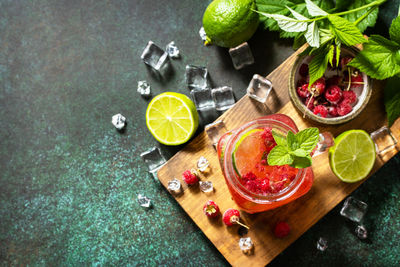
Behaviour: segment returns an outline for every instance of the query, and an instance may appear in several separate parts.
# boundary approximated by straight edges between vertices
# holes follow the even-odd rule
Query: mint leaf
[[[287,147],[288,147],[290,151],[294,151],[299,148],[299,146],[294,133],[290,131],[287,134]]]
[[[315,21],[314,21],[308,25],[306,33],[304,35],[309,45],[313,47],[317,47],[317,49],[320,45],[319,33],[319,29]]]
[[[282,146],[278,145],[272,149],[268,155],[267,161],[270,166],[292,164],[293,162],[293,158],[289,153],[288,149],[286,146]]]
[[[272,14],[261,12],[257,12],[260,14],[269,18],[271,18],[275,20],[280,28],[285,31],[290,32],[302,32],[306,30],[307,28],[307,24],[306,22],[302,22],[296,19],[288,17],[283,15],[277,14]]]
[[[277,130],[272,130],[272,134],[274,139],[277,144],[277,145],[286,146],[287,146],[287,144],[286,137],[281,134],[282,133],[275,131]]]
[[[341,45],[341,42],[337,40],[336,43],[336,65],[338,68],[340,61]]]
[[[343,19],[344,18],[351,22],[355,22],[359,18],[367,13],[371,8],[375,8],[367,17],[357,24],[358,29],[363,33],[367,27],[372,27],[375,25],[378,15],[379,8],[375,7],[370,7],[364,9],[346,14],[343,15]],[[355,9],[361,7],[370,3],[374,2],[374,0],[336,0],[336,11],[345,11]]]
[[[308,154],[308,152],[301,148],[296,149],[295,151],[291,151],[290,154],[297,157],[306,157]]]
[[[329,50],[327,55],[328,61],[332,67],[333,65],[333,60],[335,47],[333,44],[329,46]]]
[[[388,122],[389,126],[391,126],[400,115],[400,92],[399,87],[400,81],[400,77],[395,76],[387,80],[387,82],[384,91],[384,99],[385,109],[387,114]]]
[[[302,15],[294,10],[287,6],[286,7],[296,19],[301,20],[307,20],[310,19]]]
[[[314,149],[317,144],[319,140],[319,132],[318,128],[312,127],[313,128],[308,128],[301,131],[296,134],[296,139],[298,143],[300,148],[309,153]]]
[[[292,1],[284,0],[256,0],[257,8],[258,11],[273,14],[279,14],[289,16],[291,12],[285,7],[289,7],[305,17],[309,17],[311,15],[307,12],[306,5],[303,0],[290,0]],[[285,38],[298,37],[299,33],[288,32],[282,31],[274,19],[268,18],[264,16],[260,16],[260,23],[265,27],[263,28],[268,29],[271,31],[276,31],[280,32],[280,37]],[[334,0],[317,0],[313,2],[315,3],[324,9],[328,10],[334,7]]]
[[[310,77],[309,84],[310,86],[317,80],[322,77],[326,70],[329,58],[328,55],[329,49],[330,48],[325,45],[316,50],[315,55],[311,61],[309,65],[309,73]]]
[[[322,45],[333,39],[334,37],[330,30],[326,29],[321,29],[319,30],[320,36],[320,44]]]
[[[310,0],[305,0],[306,6],[308,11],[311,16],[325,16],[329,14],[320,8]]]
[[[306,157],[295,157],[291,166],[295,168],[306,168],[311,166],[312,164],[312,160],[310,156],[309,155]]]
[[[331,23],[331,32],[343,43],[348,46],[352,46],[354,45],[363,43],[368,41],[363,37],[363,36],[358,28],[352,23],[345,19],[335,15],[328,15],[328,19]]]
[[[360,52],[357,55],[349,64],[351,66],[356,68],[365,73],[372,78],[379,79],[385,79],[393,76],[400,73],[400,62],[396,61],[397,54],[400,49],[400,45],[383,37],[379,35],[371,35],[368,43],[364,45],[364,49]]]
[[[400,44],[400,17],[398,17],[393,20],[391,25],[389,29],[389,32],[391,40],[397,42],[395,43]],[[399,9],[400,11],[400,8]]]

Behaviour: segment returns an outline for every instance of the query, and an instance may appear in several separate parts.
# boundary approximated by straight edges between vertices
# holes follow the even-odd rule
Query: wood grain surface
[[[198,186],[188,187],[183,182],[183,193],[174,196],[176,200],[222,254],[232,266],[263,266],[267,264],[360,185],[363,181],[351,184],[341,182],[330,170],[327,152],[313,159],[314,183],[310,191],[304,196],[280,208],[253,215],[241,212],[242,220],[251,227],[247,235],[251,237],[255,245],[254,254],[246,255],[241,252],[238,243],[240,237],[238,233],[238,226],[226,227],[222,222],[221,217],[214,220],[209,219],[202,213],[202,208],[207,200],[212,199],[218,204],[222,212],[229,208],[237,208],[236,203],[232,200],[219,165],[216,152],[209,141],[204,131],[187,145],[164,165],[158,172],[158,177],[161,183],[166,187],[169,180],[176,178],[182,181],[181,175],[184,170],[194,168],[199,156],[205,156],[210,162],[211,168],[209,172],[201,175],[200,179],[212,181],[215,189],[214,193],[206,194],[200,191]],[[246,122],[265,115],[278,112],[289,115],[296,123],[299,130],[313,126],[318,127],[321,132],[330,131],[335,136],[348,129],[363,129],[370,133],[386,124],[383,102],[383,82],[373,81],[373,92],[370,102],[358,117],[347,123],[337,126],[329,126],[319,125],[305,119],[297,111],[290,101],[288,93],[288,81],[289,73],[299,51],[291,56],[280,66],[266,77],[272,81],[274,88],[274,93],[268,109],[264,105],[245,96],[238,101],[236,105],[222,115],[218,120],[223,120],[228,130],[232,130]],[[274,237],[272,230],[277,221],[287,221],[291,227],[291,233],[286,237],[282,239]],[[377,170],[399,151],[400,147],[398,143],[396,149],[388,152],[382,157],[378,156],[373,170],[371,174]],[[390,128],[399,141],[400,131],[400,122],[398,121]]]

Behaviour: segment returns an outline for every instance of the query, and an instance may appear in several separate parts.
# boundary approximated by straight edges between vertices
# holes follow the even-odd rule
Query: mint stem
[[[376,6],[378,6],[387,0],[380,0],[372,2],[371,3],[354,9],[337,13],[333,15],[337,15],[338,16],[347,14],[352,13],[365,9],[369,7]]]
[[[371,14],[373,10],[376,10],[374,9],[378,7],[376,6],[375,6],[370,9],[364,14],[355,21],[354,20],[354,25],[356,26],[363,20]]]

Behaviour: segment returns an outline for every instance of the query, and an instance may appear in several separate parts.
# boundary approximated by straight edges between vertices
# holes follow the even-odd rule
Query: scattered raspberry
[[[340,66],[343,70],[347,65],[353,58],[349,57],[343,57],[342,59],[341,57]]]
[[[185,184],[192,185],[198,182],[198,178],[196,172],[193,170],[185,170],[182,175],[182,179],[187,183]]]
[[[318,96],[322,94],[324,94],[323,93],[325,89],[325,79],[326,78],[322,77],[316,81],[311,85],[310,89],[309,89],[311,93],[314,93],[314,96]]]
[[[335,104],[339,103],[341,101],[342,97],[342,91],[338,86],[334,85],[331,86],[327,88],[329,89],[326,90],[324,95],[325,97],[330,103]]]
[[[267,160],[265,159],[263,159],[259,162],[263,165],[268,165],[267,162]]]
[[[350,104],[352,104],[356,102],[357,98],[356,93],[355,95],[354,91],[344,91],[343,94],[343,101],[346,101]]]
[[[329,87],[333,85],[338,86],[342,85],[343,79],[341,76],[337,75],[334,76],[330,77],[332,78],[327,79],[326,84],[327,87]]]
[[[239,221],[240,217],[240,214],[238,210],[230,208],[225,211],[223,215],[223,221],[227,226],[231,226]]]
[[[308,90],[308,86],[309,84],[307,83],[305,84],[304,84],[300,87],[297,88],[297,92],[299,96],[303,98],[307,98],[310,94],[310,92]]]
[[[313,112],[316,116],[317,115],[319,114],[321,117],[326,118],[328,114],[328,111],[326,107],[322,105],[319,105],[315,107]]]
[[[337,117],[338,115],[337,107],[335,106],[330,106],[326,109],[328,109],[328,114],[333,117]]]
[[[290,232],[290,227],[288,223],[281,221],[276,224],[274,230],[274,235],[279,238],[282,238],[288,236]]]
[[[217,217],[219,215],[220,211],[218,206],[214,201],[210,200],[208,200],[204,206],[203,209],[203,213],[204,211],[205,215],[211,218]]]
[[[341,102],[337,108],[337,111],[340,116],[343,116],[351,112],[352,111],[352,107],[347,100],[345,100]]]
[[[299,71],[299,73],[301,76],[306,77],[308,75],[309,71],[309,69],[308,64],[304,64],[304,63],[300,66]]]

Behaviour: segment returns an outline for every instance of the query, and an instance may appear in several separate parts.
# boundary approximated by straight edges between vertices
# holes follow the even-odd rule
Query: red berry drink
[[[234,200],[241,209],[249,213],[255,213],[275,208],[294,200],[308,192],[312,185],[313,181],[313,174],[311,168],[297,169],[287,165],[279,166],[268,166],[267,157],[269,153],[276,145],[275,141],[272,135],[272,130],[286,135],[289,130],[296,134],[298,131],[296,125],[288,116],[281,114],[273,114],[250,122],[237,129],[227,133],[221,138],[218,144],[218,154],[226,182]]]

